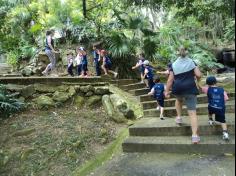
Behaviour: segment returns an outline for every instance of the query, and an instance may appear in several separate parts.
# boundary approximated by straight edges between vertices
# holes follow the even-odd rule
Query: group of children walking
[[[73,52],[68,52],[67,55],[68,66],[67,69],[68,74],[72,76],[76,76],[75,75],[73,72],[73,68],[76,67],[77,75],[83,77],[87,77],[89,73],[88,72],[88,60],[87,53],[84,47],[80,47],[76,48],[76,54],[75,58]],[[93,46],[93,54],[92,52],[93,57],[93,61],[96,72],[96,76],[101,76],[101,69],[103,70],[105,75],[109,75],[107,74],[109,73],[113,74],[116,79],[118,75],[118,73],[111,70],[112,64],[111,59],[110,59],[106,50],[99,50],[95,47],[97,46]]]
[[[225,103],[229,99],[227,94],[223,88],[217,86],[217,79],[213,76],[211,76],[206,79],[206,85],[205,87],[200,85],[199,80],[197,83],[198,88],[199,86],[200,92],[201,92],[206,94],[208,99],[208,107],[209,125],[213,125],[217,122],[221,124],[222,125],[223,133],[223,139],[225,140],[229,140],[229,134],[227,128],[226,119],[225,115],[226,109]],[[164,83],[161,83],[161,81],[160,77],[154,74],[154,70],[152,66],[150,65],[149,61],[144,59],[144,54],[139,54],[139,59],[137,63],[132,69],[139,69],[141,76],[141,83],[145,83],[147,87],[151,91],[147,94],[154,96],[154,97],[157,101],[157,108],[160,112],[160,118],[161,120],[165,120],[164,115],[165,99],[170,98],[170,97],[165,94],[166,87]],[[168,76],[170,73],[172,68],[172,64],[170,63],[169,62],[167,70],[163,72],[157,72],[157,74],[163,74]],[[193,140],[193,143],[199,143],[200,141],[200,137],[199,140],[194,142]],[[213,119],[213,115],[215,115],[215,120]]]

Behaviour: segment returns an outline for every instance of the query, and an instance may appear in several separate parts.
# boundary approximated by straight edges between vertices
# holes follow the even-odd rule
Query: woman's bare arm
[[[166,97],[168,97],[170,93],[170,90],[173,84],[174,80],[174,73],[172,72],[170,72],[170,75],[169,75],[166,87],[165,93]]]

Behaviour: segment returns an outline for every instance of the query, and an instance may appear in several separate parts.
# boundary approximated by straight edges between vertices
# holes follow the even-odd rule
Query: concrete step
[[[138,80],[134,79],[120,79],[118,80],[114,80],[110,81],[110,83],[115,85],[119,87],[126,85],[133,84],[138,82]]]
[[[176,125],[175,120],[172,118],[168,118],[164,120],[160,120],[159,118],[148,118],[142,119],[135,123],[135,125],[131,126],[129,129],[130,136],[190,136],[192,133],[190,123],[190,118],[188,117],[183,117],[183,124],[180,126]],[[208,116],[204,115],[202,116],[198,116],[199,132],[200,135],[221,135],[222,133],[222,129],[221,125],[217,124],[216,124],[212,126],[208,125]],[[226,114],[227,122],[228,126],[228,130],[230,134],[235,134],[235,114]]]
[[[156,108],[154,109],[152,109],[144,110],[144,117],[159,117],[160,113]],[[197,114],[199,115],[203,115],[208,114],[208,104],[199,104],[197,107]],[[176,111],[175,107],[169,107],[165,108],[164,116],[167,117],[175,117],[176,115]],[[235,113],[235,101],[228,101],[226,105],[226,112],[229,113]],[[184,116],[188,114],[186,106],[183,107],[182,115]]]
[[[153,101],[142,102],[142,105],[144,110],[153,109],[157,107],[157,103],[155,100]],[[208,102],[208,100],[207,95],[203,94],[202,94],[198,96],[198,103],[201,104],[207,104]],[[165,107],[174,107],[175,105],[175,103],[176,99],[174,98],[170,99],[166,99],[165,102]],[[228,95],[231,101],[235,100],[235,93],[229,93]]]
[[[88,83],[105,82],[109,82],[110,80],[103,79],[99,77],[80,78],[77,77],[1,77],[0,79],[0,83],[3,84],[20,84],[25,85],[38,83],[51,84],[60,84],[65,82],[74,83]]]
[[[122,86],[120,87],[124,90],[127,91],[137,89],[142,89],[146,87],[147,86],[143,83],[136,83],[134,84],[130,84]]]
[[[130,137],[124,142],[122,146],[124,152],[128,152],[132,153],[136,152],[145,153],[157,152],[166,153],[183,153],[188,154],[186,153],[203,154],[221,154],[228,153],[235,154],[235,136],[231,135],[231,140],[228,142],[222,140],[222,136],[220,135],[216,135],[218,136],[201,136],[201,140],[200,144],[194,145],[191,142],[191,137],[189,136],[181,136],[149,137]]]
[[[147,95],[141,95],[139,98],[141,103],[146,102],[155,101],[154,97],[146,94]],[[230,95],[228,96],[233,97],[231,96],[235,97],[235,92],[233,92],[228,94]],[[175,98],[172,94],[171,97],[171,98]],[[201,96],[200,94],[199,96]]]
[[[0,74],[7,74],[11,72],[12,67],[5,63],[0,63]]]
[[[139,89],[129,90],[128,92],[135,96],[139,96],[148,94],[150,91],[148,88],[141,88],[143,89]]]
[[[0,74],[0,77],[23,77],[22,74],[18,73],[12,73],[8,74]]]

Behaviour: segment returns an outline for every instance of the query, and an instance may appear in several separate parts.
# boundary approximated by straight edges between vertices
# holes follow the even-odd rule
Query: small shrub
[[[4,86],[0,85],[0,118],[7,118],[11,115],[20,111],[25,107],[25,104],[16,99],[12,98],[12,96],[8,94],[7,94],[6,90]]]

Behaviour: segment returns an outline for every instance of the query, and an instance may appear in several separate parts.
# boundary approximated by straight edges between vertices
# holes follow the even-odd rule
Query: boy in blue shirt
[[[100,58],[99,51],[95,45],[93,47],[93,57],[94,65],[96,70],[96,74],[97,76],[101,76],[100,62]]]
[[[208,103],[209,103],[208,107],[209,115],[209,124],[212,125],[214,124],[213,117],[214,114],[215,116],[215,121],[220,122],[222,126],[223,132],[223,140],[229,140],[229,136],[226,122],[225,113],[226,109],[225,102],[229,99],[227,94],[224,90],[224,89],[217,86],[217,79],[213,76],[211,76],[207,78],[206,83],[209,86],[205,87],[201,87],[199,84],[199,86],[202,90],[202,92],[207,94],[208,98]]]
[[[154,74],[153,73],[153,69],[150,65],[149,61],[147,60],[145,60],[144,63],[145,70],[144,73],[144,78],[148,80],[148,84],[147,87],[151,90],[155,84],[153,81]]]
[[[165,85],[162,83],[160,83],[160,78],[157,76],[155,76],[154,79],[155,84],[151,90],[152,91],[147,94],[152,95],[154,95],[154,97],[157,101],[157,110],[160,110],[160,119],[163,120],[164,120],[164,115],[163,117],[164,111],[164,101],[165,97],[164,93],[165,89]]]

